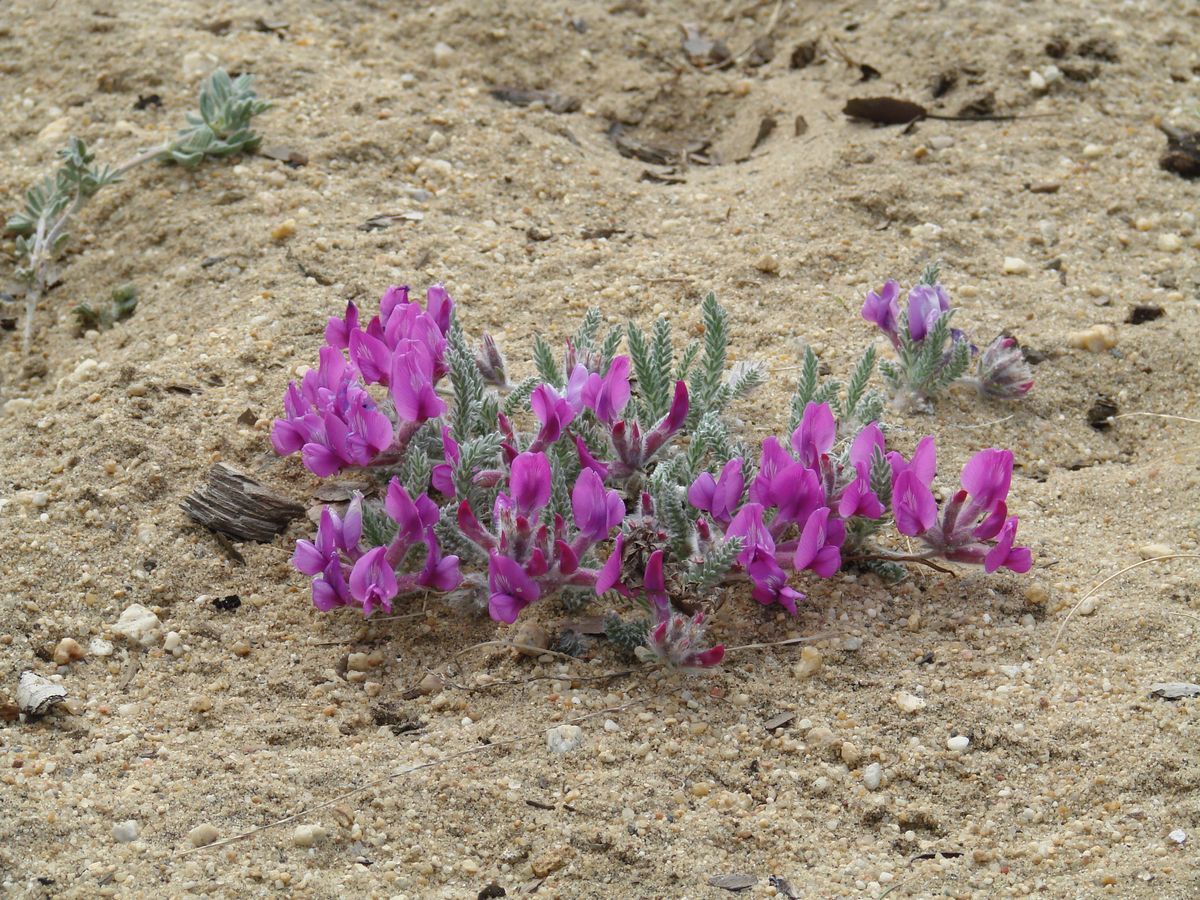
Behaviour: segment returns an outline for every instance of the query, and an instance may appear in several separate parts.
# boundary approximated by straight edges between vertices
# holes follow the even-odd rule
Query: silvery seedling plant
[[[251,128],[251,119],[269,108],[270,102],[259,99],[252,88],[252,75],[241,75],[232,80],[223,70],[216,70],[201,86],[198,112],[186,115],[188,124],[176,137],[115,167],[96,163],[95,156],[81,138],[72,137],[59,153],[60,167],[26,192],[24,209],[8,218],[5,231],[16,235],[17,277],[24,287],[26,301],[23,349],[29,352],[36,308],[42,296],[57,279],[55,263],[69,237],[68,228],[73,218],[100,190],[119,181],[130,170],[153,159],[193,167],[210,158],[220,158],[256,149],[261,139]]]
[[[1033,385],[1032,373],[1014,339],[1001,335],[980,354],[963,332],[950,325],[955,312],[946,289],[939,282],[939,267],[935,264],[925,270],[919,283],[908,292],[906,309],[902,311],[899,304],[900,285],[894,280],[888,280],[879,290],[868,292],[862,308],[862,317],[877,326],[888,338],[896,352],[896,361],[881,360],[880,368],[898,409],[930,410],[935,397],[959,380],[975,387],[982,396],[992,399],[1015,400],[1024,396]],[[967,374],[974,357],[978,359],[975,375]]]
[[[539,338],[534,351],[536,374],[511,385],[507,362],[490,336],[472,348],[445,287],[429,287],[422,307],[404,286],[389,288],[368,322],[354,303],[328,323],[318,365],[289,386],[271,438],[279,455],[296,454],[320,478],[354,470],[372,475],[377,489],[357,492],[344,508],[325,507],[314,539],[298,541],[293,564],[311,579],[314,606],[391,612],[402,598],[435,591],[487,610],[494,620],[511,624],[529,607],[555,595],[570,607],[605,598],[611,613],[632,604],[640,614],[608,617],[609,637],[646,659],[689,672],[719,664],[725,651],[705,640],[717,587],[745,584],[754,601],[796,612],[803,577],[831,577],[845,566],[890,566],[946,560],[1025,572],[1033,562],[1028,550],[1015,545],[1016,519],[1006,514],[1013,455],[985,449],[963,469],[962,488],[939,506],[932,489],[937,464],[931,436],[908,459],[888,447],[877,419],[884,401],[868,387],[875,356],[869,351],[846,385],[818,383],[816,359],[809,355],[793,401],[793,424],[784,440],[769,436],[753,453],[730,434],[726,408],[764,381],[760,366],[728,367],[729,316],[711,295],[703,301],[704,339],[676,350],[668,322],[660,319],[646,335],[635,324],[600,335],[600,313],[593,309],[560,355]],[[903,552],[875,543],[885,524],[922,545]]]

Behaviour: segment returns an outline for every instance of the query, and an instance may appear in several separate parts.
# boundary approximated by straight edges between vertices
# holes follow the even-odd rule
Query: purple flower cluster
[[[632,358],[569,345],[561,382],[525,385],[530,432],[518,429],[519,402],[471,403],[472,419],[463,420],[462,388],[473,378],[507,387],[503,358],[489,339],[473,359],[453,321],[453,301],[440,285],[428,289],[424,309],[403,286],[388,288],[378,315],[362,326],[356,305],[328,322],[318,367],[287,387],[284,417],[275,421],[271,438],[278,454],[298,453],[311,472],[324,478],[350,468],[373,468],[387,487],[374,499],[356,494],[342,513],[326,506],[314,539],[297,542],[293,565],[312,580],[312,603],[322,611],[344,606],[390,612],[397,597],[419,591],[460,591],[485,601],[492,619],[511,624],[531,604],[563,590],[622,595],[640,603],[651,615],[643,653],[679,669],[704,669],[722,661],[723,646],[704,647],[705,614],[677,601],[683,584],[714,584],[730,574],[748,580],[754,600],[795,612],[804,595],[791,583],[794,572],[829,578],[849,559],[941,559],[1026,572],[1032,563],[1029,549],[1015,546],[1017,519],[1006,512],[1013,454],[993,449],[976,454],[962,471],[962,488],[940,507],[932,490],[937,458],[931,436],[922,440],[909,460],[888,449],[880,426],[868,423],[848,444],[839,442],[839,425],[828,403],[808,403],[787,441],[768,436],[757,460],[705,450],[689,466],[714,453],[713,472],[681,467],[687,454],[670,446],[689,420],[689,391],[684,381],[658,380],[656,407],[636,400]],[[867,299],[872,319],[891,335],[903,326],[919,342],[950,307],[938,285],[913,289],[906,317],[899,314],[895,281]],[[899,532],[924,544],[919,557],[868,550],[862,540],[890,517]],[[438,383],[449,374],[457,400],[453,411],[439,395]],[[657,421],[643,422],[632,410],[654,408]],[[481,560],[477,571],[461,571],[460,557]],[[667,515],[662,504],[677,504],[678,514]],[[721,560],[715,571],[704,570],[710,558]],[[991,364],[1003,367],[1001,346]]]
[[[1017,572],[1027,572],[1032,562],[1029,549],[1014,547],[1017,517],[1006,518],[1006,498],[1012,470],[1012,453],[988,449],[976,455],[963,471],[963,489],[946,505],[937,523],[938,508],[931,489],[936,467],[933,437],[924,437],[909,461],[896,452],[886,452],[884,433],[873,423],[861,429],[842,459],[830,454],[836,438],[836,423],[829,405],[809,403],[786,448],[774,436],[763,440],[758,472],[747,487],[742,458],[729,461],[716,476],[703,472],[687,491],[690,504],[705,514],[697,522],[702,554],[713,545],[718,530],[724,539],[737,538],[742,543],[736,562],[752,583],[752,597],[764,605],[778,603],[793,614],[804,595],[788,584],[788,571],[808,571],[827,579],[843,566],[841,551],[853,519],[879,520],[887,510],[871,483],[877,458],[886,460],[891,469],[890,496],[896,527],[903,534],[919,538],[929,547],[929,555],[966,563],[982,563],[989,573],[1002,566]]]
[[[273,446],[280,456],[300,452],[306,466],[317,475],[326,478],[347,468],[376,465],[381,457],[399,458],[419,424],[442,415],[447,406],[436,394],[437,383],[446,372],[444,353],[454,303],[442,285],[436,285],[428,289],[425,310],[409,299],[409,287],[392,287],[381,297],[381,313],[360,329],[358,308],[350,302],[343,319],[331,318],[325,331],[326,345],[320,351],[318,369],[306,371],[299,385],[290,382],[284,401],[286,417],[275,421],[271,435]],[[366,389],[375,383],[387,387],[393,415],[382,410]]]

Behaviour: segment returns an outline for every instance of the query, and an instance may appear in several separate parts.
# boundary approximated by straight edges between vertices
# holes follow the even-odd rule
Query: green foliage
[[[472,437],[491,433],[495,426],[495,415],[488,419],[486,413],[492,412],[492,407],[485,407],[485,396],[489,393],[483,377],[470,350],[457,317],[453,317],[447,338],[446,356],[448,363],[448,374],[452,390],[452,401],[450,415],[452,436],[461,443]]]
[[[932,399],[965,374],[971,360],[969,342],[964,338],[954,339],[951,326],[955,309],[951,309],[941,315],[922,341],[914,341],[910,335],[907,312],[902,314],[899,329],[899,363],[886,362],[881,364],[881,371],[890,388],[897,394],[907,393],[916,404],[927,407]]]
[[[434,527],[435,535],[438,539],[442,552],[447,555],[457,555],[463,564],[487,565],[487,555],[479,546],[465,537],[457,524],[458,500],[445,504],[441,511],[441,517]]]
[[[649,631],[649,621],[645,619],[637,619],[625,620],[615,614],[610,614],[606,619],[604,624],[606,637],[616,647],[628,656],[632,656],[637,648],[645,644]]]
[[[219,158],[254,150],[260,145],[261,138],[251,127],[252,118],[270,108],[270,102],[258,98],[252,87],[253,76],[245,73],[232,80],[224,70],[218,69],[202,84],[199,99],[199,112],[187,114],[188,127],[180,131],[166,151],[167,158],[184,166],[193,167],[199,164],[206,158]]]
[[[557,363],[550,345],[539,334],[535,339],[533,349],[534,363],[541,381],[547,383],[560,390],[564,387],[565,381],[561,369]]]
[[[666,319],[660,318],[655,321],[649,341],[637,326],[630,322],[627,331],[627,339],[638,390],[638,418],[644,425],[649,426],[659,421],[669,410],[674,391],[674,349],[671,342],[670,326]]]
[[[473,508],[482,513],[490,509],[490,503],[486,503],[485,490],[474,482],[474,477],[478,471],[491,467],[497,463],[502,438],[498,432],[493,431],[475,437],[460,444],[460,463],[451,471],[457,497],[468,500]]]
[[[520,381],[508,394],[501,405],[501,409],[505,416],[510,417],[529,408],[529,399],[534,389],[543,381],[535,376],[528,376]]]
[[[648,488],[653,502],[657,523],[667,535],[667,545],[672,555],[679,560],[690,555],[692,547],[693,527],[683,485],[686,481],[681,465],[683,458],[678,456],[659,465],[651,476]]]
[[[684,577],[685,584],[697,591],[707,590],[720,583],[731,567],[743,547],[743,540],[739,535],[717,543],[709,547],[703,559],[690,565]]]
[[[96,308],[85,302],[78,305],[73,310],[80,333],[90,330],[106,330],[112,328],[114,324],[126,320],[134,314],[138,301],[136,287],[130,283],[113,290],[108,303]]]
[[[864,425],[881,420],[884,404],[883,397],[868,386],[876,363],[876,350],[870,346],[856,365],[847,384],[835,379],[821,380],[819,372],[819,363],[811,348],[806,347],[802,371],[790,404],[789,430],[794,430],[800,423],[807,403],[828,403],[838,420],[840,438],[852,440]]]
[[[924,268],[919,279],[919,283],[932,286],[938,283],[940,279],[940,261],[936,260]]]
[[[416,497],[428,490],[432,469],[432,463],[427,453],[422,449],[415,446],[410,442],[397,476],[400,482],[411,497]]]
[[[386,515],[381,506],[374,503],[364,503],[362,507],[362,519],[363,523],[362,538],[362,544],[368,549],[389,544],[395,536],[398,526]]]

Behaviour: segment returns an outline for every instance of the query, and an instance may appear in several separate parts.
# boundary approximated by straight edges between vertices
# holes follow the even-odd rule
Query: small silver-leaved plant
[[[193,167],[208,158],[220,158],[256,149],[262,139],[251,127],[252,118],[270,108],[270,102],[258,98],[252,88],[252,75],[241,75],[232,80],[223,70],[216,70],[201,86],[198,113],[187,114],[188,125],[175,138],[140,154],[116,167],[96,163],[94,154],[82,139],[71,136],[66,147],[58,152],[60,167],[26,192],[24,209],[8,218],[4,230],[16,236],[17,278],[25,292],[24,350],[28,353],[32,339],[35,310],[42,296],[57,280],[56,261],[69,238],[68,228],[73,218],[99,190],[119,181],[130,170],[153,159]]]

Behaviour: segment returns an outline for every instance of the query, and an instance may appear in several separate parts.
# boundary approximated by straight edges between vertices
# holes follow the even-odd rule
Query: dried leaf
[[[742,874],[728,874],[726,875],[713,876],[708,879],[708,885],[734,892],[745,890],[757,884],[757,876]]]
[[[843,109],[843,113],[849,117],[861,119],[882,125],[903,125],[928,117],[928,111],[922,106],[914,102],[891,97],[873,97],[871,98],[854,98],[848,101]]]
[[[1111,425],[1111,418],[1118,413],[1118,406],[1112,398],[1106,395],[1099,395],[1087,412],[1086,417],[1088,424],[1095,430],[1102,431],[1108,429]]]
[[[379,214],[371,217],[357,227],[359,231],[375,231],[387,229],[397,222],[418,222],[424,220],[424,213],[417,211],[410,211],[401,213]]]
[[[813,63],[818,58],[819,43],[816,39],[798,44],[793,50],[790,59],[790,68],[794,70],[798,69],[802,69]]]
[[[526,107],[539,102],[548,110],[557,114],[563,114],[577,111],[582,106],[578,99],[552,91],[536,90],[530,90],[513,87],[494,88],[490,93],[493,98],[509,104],[521,107]]]
[[[1140,304],[1132,308],[1125,321],[1129,324],[1137,325],[1154,321],[1165,315],[1165,311],[1163,307],[1158,305]]]
[[[283,163],[291,168],[298,168],[307,165],[309,160],[306,154],[299,150],[285,145],[274,145],[260,150],[260,155]]]
[[[1151,685],[1150,696],[1166,700],[1175,700],[1200,696],[1200,685],[1191,683],[1177,682],[1157,683]]]
[[[764,721],[763,726],[767,731],[772,731],[789,723],[794,719],[796,714],[793,712],[782,712],[771,717]]]
[[[689,60],[694,66],[706,68],[721,66],[731,62],[731,53],[723,41],[707,39],[698,25],[691,23],[686,23],[681,26],[684,33],[682,48]]]

